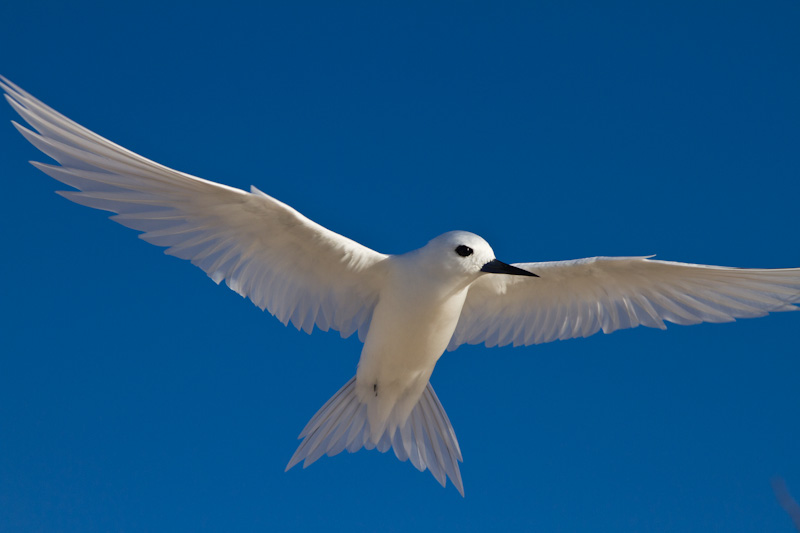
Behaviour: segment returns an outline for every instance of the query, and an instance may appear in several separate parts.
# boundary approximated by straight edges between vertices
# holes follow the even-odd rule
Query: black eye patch
[[[459,255],[463,257],[466,257],[473,254],[473,249],[467,246],[463,245],[459,245],[455,250],[455,252]]]

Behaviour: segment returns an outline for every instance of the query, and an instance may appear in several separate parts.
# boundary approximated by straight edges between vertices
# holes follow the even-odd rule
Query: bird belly
[[[387,429],[393,434],[397,427],[404,424],[423,392],[437,361],[447,347],[457,324],[464,298],[458,296],[440,304],[421,305],[417,299],[415,305],[404,306],[397,302],[381,301],[375,309],[359,362],[356,380],[356,391],[361,402],[367,405],[367,413],[372,438],[376,442]]]

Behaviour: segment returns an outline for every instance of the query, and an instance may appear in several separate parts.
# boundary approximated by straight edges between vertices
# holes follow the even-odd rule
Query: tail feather
[[[303,460],[303,469],[325,455],[333,456],[346,450],[352,454],[362,448],[371,449],[376,448],[383,454],[391,448],[399,460],[404,462],[408,460],[420,471],[428,469],[441,485],[445,486],[448,477],[463,497],[464,493],[458,462],[463,460],[453,428],[429,382],[406,422],[395,430],[387,429],[376,443],[371,437],[366,404],[361,403],[355,392],[355,376],[319,409],[298,437],[303,439],[286,467],[287,471]]]

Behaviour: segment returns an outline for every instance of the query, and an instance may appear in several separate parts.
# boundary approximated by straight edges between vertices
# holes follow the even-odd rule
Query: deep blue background
[[[0,72],[83,125],[135,151],[180,170],[242,188],[256,185],[314,220],[379,251],[393,254],[418,247],[445,230],[466,229],[487,237],[500,259],[511,262],[657,253],[660,259],[748,267],[800,267],[798,200],[800,191],[800,5],[796,1],[754,2],[574,3],[404,2],[273,3],[47,2],[28,0],[0,6]],[[42,157],[5,122],[15,116],[6,105],[0,112],[2,332],[0,344],[0,531],[397,531],[456,530],[753,532],[793,530],[769,486],[777,474],[800,496],[799,314],[786,313],[732,324],[635,330],[527,348],[465,347],[443,357],[431,379],[462,443],[466,500],[386,453],[348,453],[284,474],[298,432],[326,399],[354,374],[361,344],[333,333],[306,335],[284,326],[185,262],[164,256],[130,231],[53,194],[58,184],[25,163]]]

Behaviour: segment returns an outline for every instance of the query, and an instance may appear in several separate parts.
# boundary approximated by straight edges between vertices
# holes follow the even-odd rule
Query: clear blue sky
[[[30,0],[0,6],[0,72],[85,126],[141,154],[188,173],[243,188],[253,184],[322,224],[384,253],[407,252],[446,230],[465,229],[483,235],[506,262],[655,254],[661,259],[745,267],[800,267],[798,200],[800,193],[800,6],[797,2],[534,3],[416,2],[256,3],[138,2],[45,2]],[[354,372],[361,344],[333,333],[306,335],[283,325],[190,265],[136,239],[135,233],[53,194],[58,184],[25,163],[41,156],[7,124],[14,114],[6,105],[0,112],[2,332],[0,339],[0,531],[442,531],[789,532],[793,526],[772,495],[769,478],[778,474],[800,496],[800,312],[729,324],[633,330],[526,348],[465,347],[442,357],[431,379],[461,441],[466,499],[390,455],[365,451],[323,459],[306,470],[283,471],[306,421]]]

